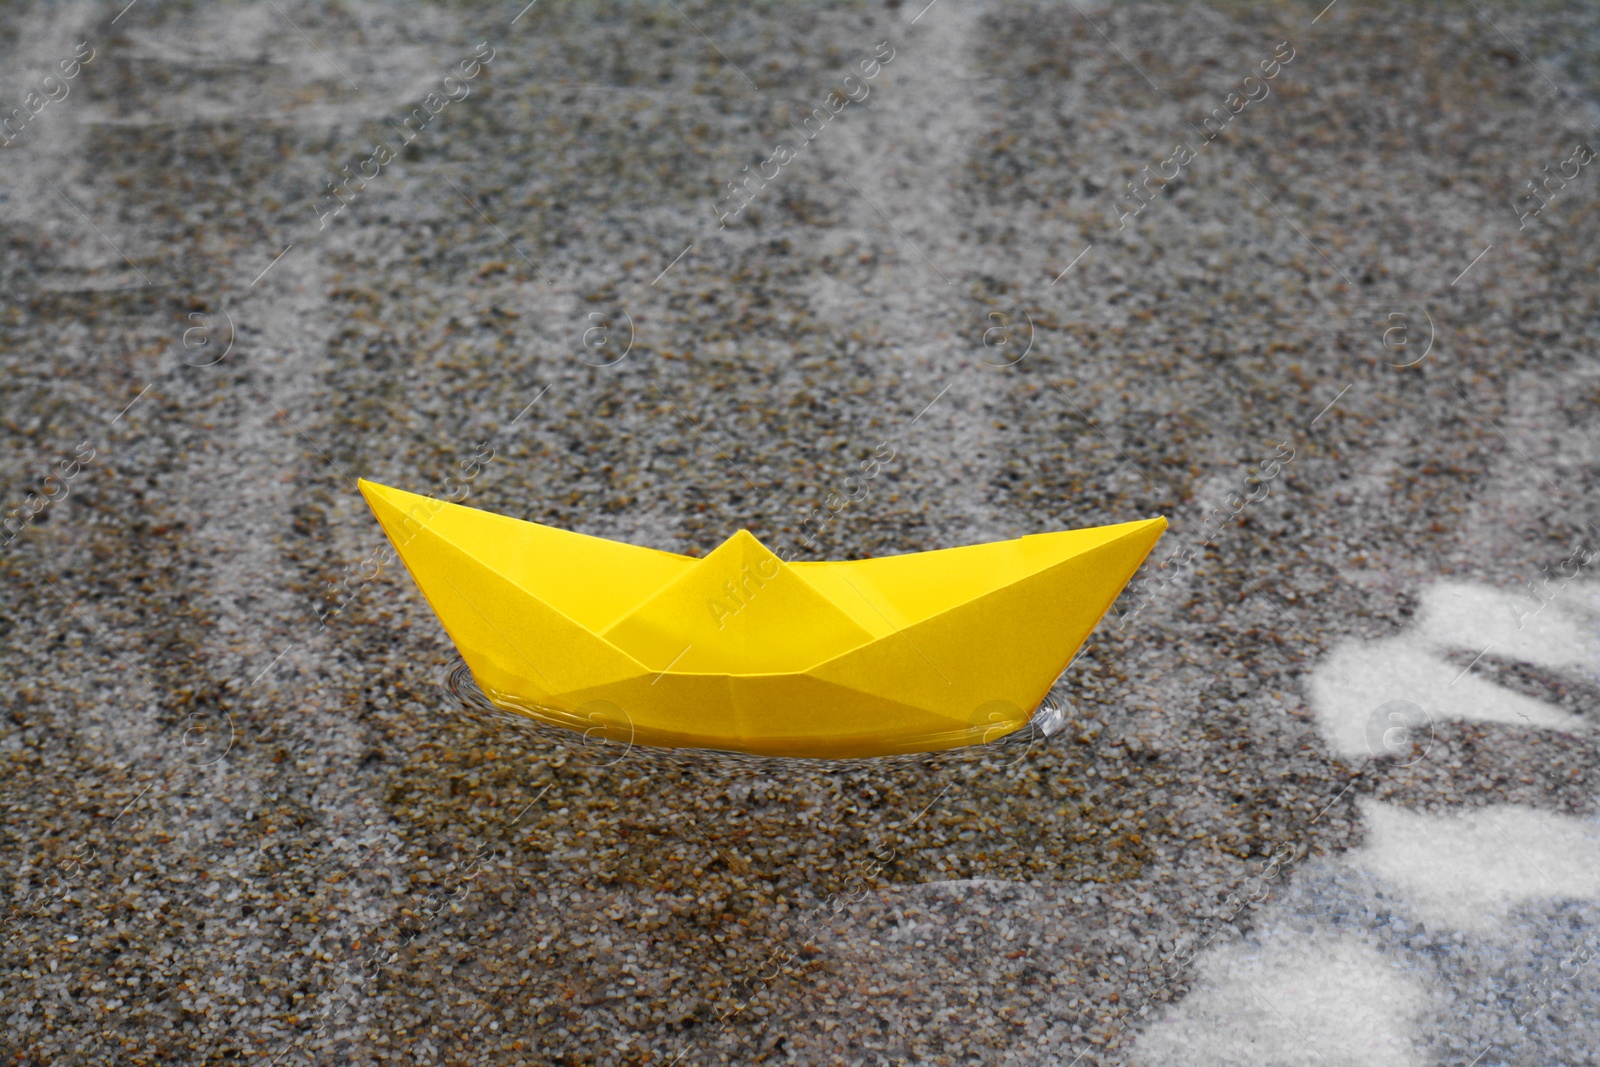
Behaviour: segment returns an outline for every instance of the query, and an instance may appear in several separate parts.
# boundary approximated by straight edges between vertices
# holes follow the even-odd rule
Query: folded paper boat
[[[741,529],[704,558],[689,557],[517,520],[363,481],[360,490],[486,696],[496,705],[559,725],[637,744],[720,749],[771,755],[840,758],[933,750],[992,741],[1023,727],[1167,526],[1163,518],[939,550],[844,562],[785,562]]]

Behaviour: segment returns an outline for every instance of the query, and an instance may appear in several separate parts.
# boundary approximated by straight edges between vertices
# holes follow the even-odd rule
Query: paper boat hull
[[[770,577],[779,567],[743,569],[747,609],[732,586],[721,603],[741,603],[733,624],[752,620],[748,632],[734,633],[725,607],[711,611],[720,628],[704,625],[672,663],[674,638],[649,643],[628,620],[650,618],[652,594],[692,615],[702,574],[716,566],[716,555],[699,560],[559,531],[362,482],[368,501],[484,693],[495,704],[553,724],[636,744],[721,749],[770,755],[844,758],[941,749],[992,741],[1022,727],[1159,538],[1164,519],[1024,538],[1009,542],[843,563],[783,564],[801,584],[788,592]],[[762,670],[706,669],[742,656],[764,662]]]

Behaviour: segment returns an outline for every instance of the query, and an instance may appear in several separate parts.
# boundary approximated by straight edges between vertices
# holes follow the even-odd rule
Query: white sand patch
[[[974,892],[1014,888],[1025,890],[1030,889],[1030,882],[988,878],[964,878],[921,883],[906,889],[914,891],[936,892],[944,890],[959,894],[970,891]]]
[[[1350,861],[1399,888],[1411,909],[1426,923],[1479,932],[1493,932],[1515,906],[1529,901],[1568,898],[1600,898],[1600,827],[1584,819],[1554,815],[1518,805],[1500,805],[1459,815],[1439,816],[1417,813],[1377,801],[1365,801],[1361,808],[1370,832],[1364,847],[1350,854]]]
[[[1264,944],[1235,944],[1208,954],[1200,960],[1198,989],[1141,1035],[1130,1061],[1149,1066],[1222,1067],[1403,1067],[1423,1063],[1414,1046],[1415,1024],[1427,1001],[1422,986],[1397,973],[1390,961],[1367,943],[1332,934],[1309,936],[1287,931],[1268,935]]]
[[[1553,586],[1548,593],[1548,606],[1543,607],[1529,594],[1466,583],[1439,583],[1424,591],[1417,626],[1420,638],[1440,648],[1469,649],[1475,653],[1486,648],[1489,654],[1504,659],[1517,659],[1553,669],[1588,668],[1600,659],[1600,647],[1593,614],[1593,591],[1586,587]]]
[[[993,325],[961,295],[970,279],[986,271],[1007,277],[1015,264],[981,260],[962,183],[990,116],[999,106],[1000,75],[953,78],[949,72],[979,69],[971,49],[982,39],[988,3],[938,4],[910,25],[926,1],[901,8],[901,23],[886,33],[897,52],[877,80],[869,105],[856,114],[847,110],[804,150],[814,156],[796,165],[816,196],[839,204],[849,223],[848,249],[883,251],[886,260],[866,292],[871,304],[863,309],[860,292],[822,279],[810,283],[808,296],[820,313],[841,324],[866,315],[865,327],[893,340],[883,367],[901,380],[900,412],[878,435],[894,444],[897,466],[944,473],[937,540],[948,545],[1011,537],[1030,516],[1002,513],[989,498],[1000,471],[994,424],[1002,418],[1003,369],[982,363],[984,329]]]
[[[1435,723],[1448,720],[1492,722],[1581,733],[1589,729],[1583,718],[1485,681],[1460,665],[1436,657],[1428,641],[1407,637],[1372,643],[1352,642],[1337,647],[1309,682],[1310,699],[1322,734],[1336,752],[1345,757],[1372,757],[1383,753],[1368,746],[1368,723],[1375,712],[1388,701],[1407,700],[1422,708]]]
[[[1133,1062],[1149,1065],[1418,1064],[1419,1019],[1433,997],[1448,995],[1398,963],[1407,957],[1381,955],[1369,942],[1330,931],[1302,903],[1281,904],[1263,916],[1255,941],[1211,950],[1196,962],[1195,992],[1151,1025],[1135,1045]],[[1600,657],[1595,630],[1595,588],[1572,584],[1534,615],[1535,602],[1493,587],[1441,582],[1422,592],[1417,625],[1395,639],[1341,644],[1326,657],[1306,684],[1321,732],[1335,752],[1361,761],[1374,757],[1373,714],[1390,701],[1411,701],[1433,721],[1469,720],[1580,733],[1589,729],[1585,719],[1494,684],[1441,653],[1464,650],[1574,673],[1591,673]],[[1384,913],[1395,907],[1429,927],[1479,938],[1504,937],[1513,910],[1530,904],[1600,899],[1600,824],[1511,804],[1435,816],[1368,799],[1361,806],[1368,840],[1337,863],[1372,876]]]

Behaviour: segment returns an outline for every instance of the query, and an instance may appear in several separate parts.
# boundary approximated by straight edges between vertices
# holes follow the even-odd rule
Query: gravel
[[[944,3],[768,5],[155,4],[13,3],[0,10],[0,111],[84,40],[96,56],[0,157],[0,512],[15,508],[85,442],[95,455],[0,552],[0,662],[5,673],[0,1048],[21,1063],[1121,1063],[1148,1024],[1222,967],[1186,962],[1190,947],[1254,936],[1261,907],[1231,905],[1286,857],[1301,892],[1353,893],[1339,858],[1362,844],[1372,799],[1432,814],[1507,803],[1592,818],[1600,779],[1595,739],[1504,724],[1439,722],[1427,761],[1394,768],[1336,756],[1315,725],[1306,679],[1337,642],[1392,638],[1413,619],[1420,586],[1444,578],[1514,590],[1563,559],[1597,519],[1596,175],[1587,169],[1522,229],[1508,198],[1596,132],[1593,8],[1435,6]],[[1067,725],[1033,744],[837,765],[618,748],[484,712],[450,691],[455,652],[403,570],[362,565],[383,542],[354,478],[434,493],[486,446],[467,504],[588,533],[702,555],[741,525],[808,558],[860,558],[1166,514],[1173,524],[1153,563],[1192,549],[1106,620],[1056,690]],[[1456,989],[1452,1014],[1413,1004],[1395,1018],[1462,1041],[1510,1031],[1486,967],[1533,967],[1585,939],[1547,924],[1429,972]],[[1118,226],[1117,198],[1287,40],[1295,57],[1139,215]],[[725,229],[712,207],[882,42],[895,57]],[[336,217],[324,217],[328,191],[484,41],[495,57]],[[1593,720],[1597,682],[1490,657],[1478,669]],[[825,522],[827,496],[884,443],[895,449],[864,497]],[[1578,1015],[1600,1008],[1593,984],[1574,987]]]

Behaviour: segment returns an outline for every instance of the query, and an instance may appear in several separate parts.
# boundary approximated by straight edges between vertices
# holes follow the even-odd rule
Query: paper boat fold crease
[[[1167,524],[1162,518],[947,549],[845,562],[784,562],[743,529],[704,558],[689,557],[521,521],[363,481],[359,488],[481,688],[493,703],[556,724],[641,744],[723,749],[784,756],[851,757],[940,749],[994,740],[1023,726],[1152,548]]]

